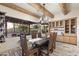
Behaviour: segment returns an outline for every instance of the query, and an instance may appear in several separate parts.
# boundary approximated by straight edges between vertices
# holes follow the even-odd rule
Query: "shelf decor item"
[[[4,12],[0,12],[0,43],[5,42],[5,30],[4,32],[5,28],[5,13]]]

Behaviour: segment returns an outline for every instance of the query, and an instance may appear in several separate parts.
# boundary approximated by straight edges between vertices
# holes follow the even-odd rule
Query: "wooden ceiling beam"
[[[67,3],[59,3],[59,6],[64,14],[64,15],[68,14],[70,10],[69,11],[69,7]]]
[[[52,18],[55,16],[44,7],[39,3],[32,3],[31,5],[36,9],[42,12],[45,12],[45,16],[46,15]]]
[[[40,18],[40,16],[36,15],[36,14],[31,12],[31,11],[24,9],[12,3],[0,3],[0,5],[2,5],[10,8],[23,13],[26,14],[33,16],[37,18]]]

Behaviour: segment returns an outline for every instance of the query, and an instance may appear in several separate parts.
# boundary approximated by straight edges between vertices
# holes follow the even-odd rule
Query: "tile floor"
[[[79,56],[79,47],[78,47],[74,45],[64,43],[58,42],[56,44],[56,48],[52,54],[49,55],[52,56]]]
[[[0,53],[1,53],[10,49],[12,49],[18,47],[19,45],[18,41],[21,39],[18,37],[9,37],[11,38],[6,38],[5,41],[5,43],[0,43]]]

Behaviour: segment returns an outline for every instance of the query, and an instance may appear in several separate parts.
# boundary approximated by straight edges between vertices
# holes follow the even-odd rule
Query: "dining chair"
[[[56,47],[56,43],[57,33],[56,32],[52,32],[50,33],[51,39],[52,41],[53,39],[53,49],[57,48]]]
[[[48,44],[46,49],[45,46],[41,46],[44,47],[40,49],[41,53],[41,55],[47,55],[47,56],[51,53],[53,53],[53,51],[56,46],[56,39],[57,33],[53,32],[54,33],[50,33],[50,37],[48,43],[47,41]]]
[[[40,31],[38,34],[38,38],[42,38],[42,35]]]
[[[26,35],[21,35],[23,36],[22,38],[20,34],[20,40],[22,51],[22,56],[35,56],[33,55],[37,56],[38,54],[38,48],[30,48],[29,50],[28,45],[28,39],[27,41]]]
[[[48,54],[53,52],[52,48],[53,40],[52,42],[49,38],[45,45],[41,46],[40,51],[41,55],[45,55],[48,56],[50,55]]]
[[[37,38],[37,32],[34,31],[30,34],[32,35],[32,39]]]
[[[55,32],[50,32],[50,38],[53,42],[52,47],[54,50],[56,47],[56,43],[57,33]]]

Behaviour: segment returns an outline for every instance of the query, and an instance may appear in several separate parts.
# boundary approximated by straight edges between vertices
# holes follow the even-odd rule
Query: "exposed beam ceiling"
[[[45,12],[45,16],[46,15],[53,18],[55,16],[44,7],[40,4],[38,3],[32,3],[31,5],[38,10],[42,11],[40,12]],[[44,9],[44,10],[43,11],[43,9]]]
[[[34,22],[26,20],[16,18],[9,16],[5,16],[7,22],[9,22],[21,24],[36,24],[36,22]]]
[[[69,5],[66,3],[59,3],[59,5],[61,9],[64,14],[64,15],[68,14],[70,10],[69,9]]]
[[[24,9],[12,3],[0,3],[0,5],[2,5],[10,8],[18,11],[29,15],[33,16],[37,18],[40,18],[40,16],[36,15],[36,14],[31,12],[31,11]]]

